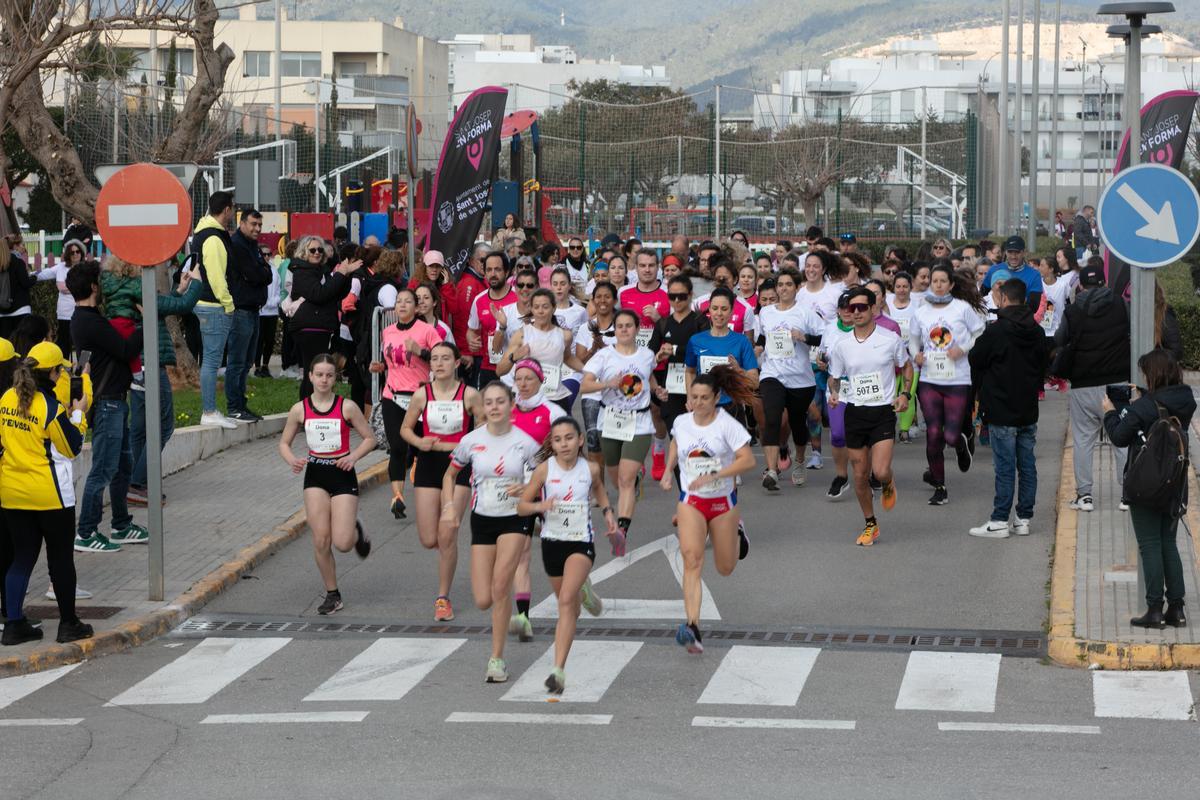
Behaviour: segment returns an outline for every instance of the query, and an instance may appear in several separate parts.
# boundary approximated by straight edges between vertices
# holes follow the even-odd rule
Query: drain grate
[[[1045,653],[1045,639],[1040,633],[1013,631],[942,631],[877,628],[873,629],[797,628],[788,629],[715,627],[705,630],[705,642],[749,643],[795,645],[817,645],[836,649],[895,650],[931,649],[964,652],[987,652],[1022,657],[1039,657]],[[180,636],[221,635],[287,634],[316,636],[329,635],[367,635],[490,636],[490,626],[446,624],[311,621],[303,619],[290,620],[197,616],[183,623],[173,633]],[[674,627],[637,627],[615,625],[580,625],[576,634],[578,638],[607,639],[673,640]],[[553,638],[555,628],[550,625],[534,625],[536,635]]]
[[[77,604],[76,613],[82,619],[108,619],[125,610],[121,607],[111,606],[94,606],[83,604]],[[59,619],[59,611],[57,605],[25,605],[24,610],[27,615],[39,619]]]

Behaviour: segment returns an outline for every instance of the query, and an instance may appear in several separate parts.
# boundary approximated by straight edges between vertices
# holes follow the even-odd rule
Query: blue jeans
[[[258,344],[259,320],[258,312],[235,308],[231,320],[231,327],[228,334],[228,353],[225,378],[225,393],[228,413],[246,410],[246,382],[248,374],[254,362]]]
[[[200,380],[202,413],[217,411],[216,396],[217,374],[222,362],[227,341],[231,332],[233,315],[225,313],[221,306],[202,306],[198,304],[194,308],[194,313],[199,321],[202,344],[202,358],[200,370]]]
[[[125,399],[96,399],[92,433],[92,462],[78,507],[77,535],[85,539],[98,530],[103,514],[104,490],[108,488],[112,513],[113,530],[122,530],[133,522],[126,500],[132,466],[129,430],[129,407]]]
[[[146,405],[145,392],[134,389],[130,395],[131,420],[130,427],[131,451],[134,461],[130,482],[131,485],[145,488],[148,484],[148,473],[146,451]],[[161,445],[164,449],[174,432],[174,417],[173,394],[165,366],[160,368],[159,391],[161,438]]]
[[[995,496],[991,521],[1007,522],[1013,502],[1014,479],[1017,483],[1016,515],[1018,519],[1032,520],[1037,488],[1037,480],[1035,450],[1037,426],[999,426],[989,424],[995,476]]]

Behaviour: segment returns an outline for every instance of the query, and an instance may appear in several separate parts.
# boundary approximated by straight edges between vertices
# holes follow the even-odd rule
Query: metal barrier
[[[379,357],[382,352],[382,331],[387,327],[396,323],[397,319],[393,308],[376,307],[373,311],[371,327],[371,351],[374,357]],[[386,369],[384,373],[371,373],[371,396],[373,405],[380,403],[383,379],[386,374]]]

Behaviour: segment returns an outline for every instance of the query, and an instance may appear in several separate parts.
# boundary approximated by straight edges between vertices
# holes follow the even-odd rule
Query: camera
[[[77,353],[77,357],[74,364],[71,369],[70,378],[70,399],[72,402],[84,398],[83,372],[90,359],[91,351],[83,350]]]

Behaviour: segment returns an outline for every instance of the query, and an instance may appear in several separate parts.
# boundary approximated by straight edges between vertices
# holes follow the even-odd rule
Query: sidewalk
[[[43,596],[49,585],[44,552],[31,580],[26,609],[30,616],[45,620],[43,641],[0,650],[0,677],[45,669],[135,646],[174,627],[268,555],[305,531],[301,476],[290,473],[277,454],[278,438],[272,436],[231,448],[164,479],[165,602],[148,601],[148,547],[132,545],[112,554],[75,553],[79,586],[95,594],[92,599],[78,603],[80,616],[96,628],[95,638],[66,645],[56,645],[57,607]],[[359,479],[372,485],[386,478],[386,470],[378,466],[387,456],[378,450],[359,463]],[[136,521],[145,524],[145,509],[133,508]]]

